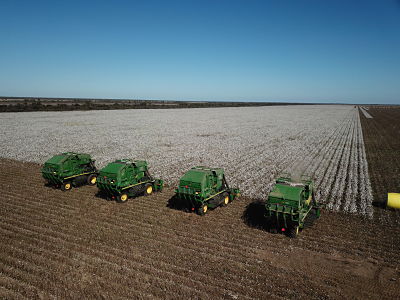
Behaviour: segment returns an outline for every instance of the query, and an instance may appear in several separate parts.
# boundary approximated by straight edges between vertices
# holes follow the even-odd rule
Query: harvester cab
[[[64,191],[70,190],[73,186],[76,187],[85,184],[94,185],[96,184],[98,171],[95,166],[94,161],[89,154],[70,152],[60,154],[56,155],[46,161],[41,170],[43,178],[46,180],[49,185],[60,187]]]
[[[320,215],[320,207],[315,198],[314,193],[314,186],[312,178],[306,175],[301,176],[300,180],[293,180],[289,174],[284,174],[276,180],[276,182],[265,203],[266,216],[268,224],[272,232],[282,231],[291,237],[296,237],[301,229],[311,225]]]
[[[153,191],[161,191],[163,188],[163,181],[160,179],[155,179],[149,174],[147,162],[142,160],[137,160],[121,159],[108,164],[107,166],[100,170],[99,177],[98,176],[97,186],[100,192],[108,198],[114,199],[118,202],[126,202],[129,197],[135,197],[141,195],[149,195],[153,193]]]
[[[200,166],[192,168],[181,177],[179,185],[176,189],[175,197],[184,202],[184,204],[190,211],[195,211],[200,215],[206,214],[209,208],[214,208],[218,206],[226,206],[237,197],[241,194],[239,188],[230,188],[225,178],[224,171],[222,168],[211,168]]]

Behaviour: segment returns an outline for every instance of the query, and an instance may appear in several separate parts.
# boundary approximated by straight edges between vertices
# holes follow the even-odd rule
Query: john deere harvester
[[[225,178],[224,171],[222,168],[210,168],[199,166],[191,168],[180,180],[179,185],[176,189],[176,193],[175,197],[185,203],[187,208],[192,211],[196,211],[200,215],[206,214],[209,208],[214,208],[218,206],[226,206],[237,197],[241,194],[238,188],[230,188]]]
[[[163,181],[160,179],[154,179],[149,173],[147,163],[146,161],[138,160],[121,159],[108,164],[107,166],[100,170],[97,183],[100,193],[104,195],[108,198],[114,199],[118,202],[126,202],[129,197],[133,197],[141,195],[149,195],[153,193],[153,191],[161,191],[163,187]]]
[[[320,207],[314,196],[314,186],[311,177],[303,175],[299,181],[292,180],[289,174],[285,174],[277,179],[275,185],[269,195],[265,205],[267,222],[269,222],[268,227],[270,227],[272,232],[281,231],[285,233],[290,237],[296,237],[301,229],[307,225],[311,225],[314,220],[320,217]]]
[[[70,190],[73,186],[77,186],[85,184],[94,185],[96,184],[98,171],[94,164],[94,161],[89,154],[76,153],[72,152],[65,152],[67,153],[58,154],[47,160],[41,170],[43,178],[47,180],[48,184],[60,187],[64,191]]]

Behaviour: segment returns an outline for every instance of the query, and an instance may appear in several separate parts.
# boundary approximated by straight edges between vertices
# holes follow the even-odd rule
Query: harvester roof
[[[284,184],[279,183],[275,185],[273,189],[269,195],[270,197],[279,198],[283,199],[296,201],[301,199],[301,193],[302,193],[304,189],[304,185],[300,185],[300,186]]]
[[[211,168],[203,166],[197,166],[195,167],[194,167],[190,170],[196,170],[204,173],[205,174],[212,174],[214,173],[218,175],[223,174],[224,172],[223,168]]]
[[[107,166],[101,169],[101,172],[112,174],[114,174],[118,173],[124,168],[127,166],[131,166],[133,165],[139,167],[145,167],[147,166],[147,162],[146,161],[138,160],[120,159],[122,160],[117,160],[108,164]]]
[[[116,161],[110,163],[103,168],[102,167],[101,172],[108,173],[108,174],[112,174],[119,173],[120,170],[125,167],[126,164],[122,162]]]
[[[78,153],[72,152],[66,152],[54,156],[48,160],[47,159],[46,163],[51,164],[61,165],[63,163],[70,157],[76,155],[78,155]]]
[[[56,155],[54,156],[45,162],[47,164],[59,165],[63,163],[66,159],[67,157],[64,155]]]
[[[194,182],[199,183],[202,185],[204,185],[206,181],[206,176],[207,174],[208,173],[203,170],[192,169],[187,172],[181,177],[181,181],[190,182]]]
[[[224,173],[223,169],[221,168],[212,168],[201,166],[196,166],[191,169],[184,174],[182,178],[181,176],[181,181],[188,182],[194,182],[202,184],[200,185],[205,185],[206,183],[206,176],[209,175],[214,175],[212,174],[220,175]]]

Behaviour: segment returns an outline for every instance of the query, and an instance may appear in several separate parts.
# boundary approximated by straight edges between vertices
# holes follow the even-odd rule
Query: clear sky
[[[400,1],[392,0],[367,1],[333,0],[237,1],[233,0],[163,1],[39,1],[0,0],[0,96],[73,97],[197,100],[288,101],[366,103],[400,103]]]

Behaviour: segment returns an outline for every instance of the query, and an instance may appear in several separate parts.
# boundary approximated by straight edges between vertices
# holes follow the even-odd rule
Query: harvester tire
[[[196,211],[198,215],[203,216],[207,213],[208,209],[208,208],[207,204],[202,204],[204,205],[199,206]]]
[[[96,174],[92,174],[88,176],[87,181],[88,185],[89,185],[93,186],[96,185],[97,180],[97,176]]]
[[[117,196],[116,201],[120,203],[124,203],[127,202],[127,201],[129,197],[128,193],[125,192]]]
[[[294,226],[290,227],[287,231],[287,236],[291,238],[296,238],[298,236],[299,230],[299,226]]]
[[[146,185],[145,183],[144,190],[144,195],[147,196],[151,195],[153,192],[153,185],[149,183],[147,183]]]
[[[64,191],[68,191],[72,189],[72,182],[68,181],[64,182],[61,185],[61,190]]]
[[[229,194],[226,192],[225,191],[222,195],[222,199],[221,206],[223,207],[227,206],[230,202]]]

